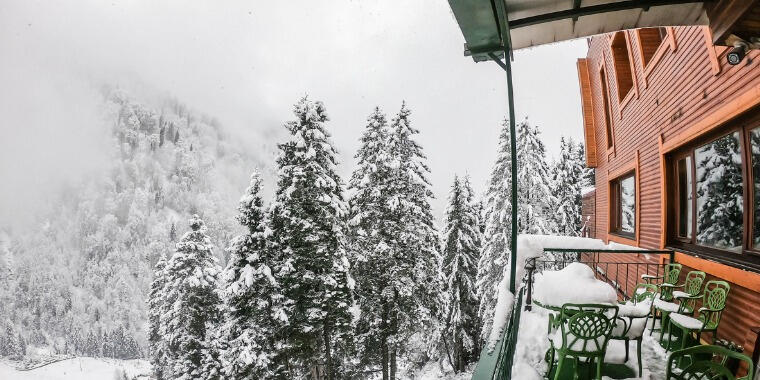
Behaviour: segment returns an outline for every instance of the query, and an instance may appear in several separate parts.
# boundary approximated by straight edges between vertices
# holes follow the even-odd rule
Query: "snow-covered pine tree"
[[[586,161],[585,148],[583,142],[579,141],[576,146],[575,153],[581,174],[582,179],[581,184],[581,188],[590,187],[594,187],[596,183],[595,180],[595,173],[594,168],[590,168],[586,166]]]
[[[392,157],[390,162],[392,169],[389,188],[394,190],[389,200],[393,218],[399,223],[400,229],[396,233],[396,240],[401,243],[394,251],[394,262],[390,275],[394,282],[390,289],[394,294],[394,303],[390,313],[390,322],[391,329],[398,332],[389,340],[390,364],[389,376],[392,380],[397,372],[396,358],[399,350],[403,350],[410,340],[423,342],[425,350],[430,350],[439,335],[437,322],[441,320],[443,279],[441,270],[440,239],[434,223],[430,201],[433,196],[427,176],[430,172],[425,162],[426,158],[421,147],[413,138],[420,132],[411,126],[409,117],[411,112],[403,102],[400,111],[392,120],[389,137],[389,151]],[[409,339],[415,334],[416,339]]]
[[[357,356],[361,370],[369,372],[381,370],[383,379],[388,380],[390,366],[388,346],[388,339],[395,334],[389,323],[391,309],[395,294],[393,290],[394,280],[390,275],[395,266],[393,252],[399,245],[396,234],[400,226],[391,209],[391,198],[396,189],[392,188],[391,174],[393,169],[390,164],[389,137],[390,132],[385,114],[377,106],[368,118],[367,125],[361,139],[361,145],[355,156],[358,162],[349,182],[349,190],[351,194],[349,201],[349,238],[351,250],[352,274],[356,280],[355,294],[360,313],[355,329]]]
[[[153,280],[151,283],[150,288],[148,304],[149,326],[148,336],[150,360],[156,380],[162,380],[166,379],[165,375],[167,346],[167,342],[162,336],[161,317],[165,310],[165,306],[164,292],[166,281],[166,274],[165,269],[167,262],[165,255],[161,255],[154,269]]]
[[[220,320],[220,299],[217,287],[220,269],[213,254],[210,240],[206,233],[205,223],[195,214],[190,221],[191,231],[187,232],[176,245],[176,250],[167,263],[165,269],[165,307],[160,319],[161,333],[167,343],[167,364],[165,374],[165,379],[178,380],[202,379],[211,378],[204,371],[204,357],[208,355],[209,339]]]
[[[544,144],[540,137],[540,132],[538,128],[530,124],[527,118],[517,124],[517,135],[518,199],[518,229],[521,233],[536,234],[547,234],[554,233],[556,229],[552,222],[552,211],[549,206],[556,200],[551,191],[551,179],[549,167],[546,161],[546,153]]]
[[[245,227],[245,232],[234,239],[229,249],[230,257],[223,274],[223,293],[225,305],[225,322],[221,337],[226,342],[227,348],[223,351],[221,358],[227,379],[280,379],[287,378],[279,351],[278,330],[286,320],[281,305],[282,301],[279,287],[272,273],[275,258],[267,243],[267,227],[266,213],[260,193],[262,184],[260,175],[256,172],[251,177],[251,181],[239,203],[237,220]]]
[[[560,141],[560,151],[559,158],[552,169],[552,193],[556,198],[556,202],[552,206],[553,213],[551,215],[558,234],[565,236],[579,236],[582,225],[582,210],[581,189],[583,185],[583,163],[578,161],[577,147],[571,137],[567,139],[563,136]]]
[[[353,281],[349,275],[349,266],[344,247],[344,219],[347,208],[343,199],[341,181],[336,171],[336,153],[324,124],[329,120],[324,105],[304,97],[293,107],[296,120],[284,124],[291,136],[289,141],[279,145],[280,154],[277,160],[279,177],[275,198],[270,210],[273,247],[280,256],[274,272],[284,295],[284,306],[288,322],[283,331],[286,340],[288,363],[293,379],[309,376],[331,380],[342,377],[345,352],[350,344],[351,316],[349,311]]]
[[[508,266],[510,251],[511,206],[510,196],[511,192],[511,163],[509,121],[504,119],[500,134],[496,161],[492,169],[484,202],[484,209],[485,228],[483,246],[478,265],[477,285],[477,292],[480,296],[479,317],[483,324],[481,335],[482,340],[486,340],[491,330],[498,289],[498,285],[504,276],[504,269]]]
[[[479,229],[479,219],[468,178],[461,182],[456,175],[451,189],[445,219],[445,228],[443,238],[443,271],[446,281],[447,304],[444,324],[443,339],[446,344],[450,362],[456,372],[463,372],[467,365],[476,359],[479,351],[479,335],[480,327],[478,315],[479,299],[475,283],[477,274],[478,260],[481,248],[481,235]]]

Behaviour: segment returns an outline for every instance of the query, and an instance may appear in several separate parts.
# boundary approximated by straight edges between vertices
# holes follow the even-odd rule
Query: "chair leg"
[[[641,337],[637,339],[637,347],[638,367],[638,376],[641,377],[643,369],[642,360],[641,354],[642,342],[643,339]]]
[[[652,322],[649,335],[652,336],[652,334],[655,328],[655,325],[657,317],[657,310],[655,309],[653,309],[652,314]]]
[[[665,327],[666,325],[669,321],[669,313],[665,312],[666,311],[661,311],[661,319],[660,337],[659,341],[662,346],[663,342],[663,339]]]
[[[561,372],[564,362],[566,358],[564,354],[560,353],[559,356],[557,368],[555,372],[554,379],[555,380],[559,380]]]
[[[670,323],[669,322],[667,326],[668,334],[668,340],[666,348],[666,351],[670,351],[671,349],[671,345],[673,338],[672,324]]]
[[[602,365],[604,361],[604,357],[599,357],[601,358],[597,358],[596,362],[596,380],[601,380],[602,378]]]
[[[625,338],[627,339],[624,339],[625,347],[625,362],[627,363],[629,359],[629,339]]]
[[[574,358],[575,363],[574,368],[574,372],[573,379],[575,380],[579,380],[580,378],[579,373],[579,369],[581,360],[577,357]]]

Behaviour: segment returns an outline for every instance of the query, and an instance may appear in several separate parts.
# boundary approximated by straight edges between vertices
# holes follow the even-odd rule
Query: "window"
[[[668,196],[669,211],[669,244],[679,248],[747,269],[760,271],[760,112],[753,116],[745,116],[727,127],[675,152],[669,157],[671,192]]]
[[[609,102],[608,95],[607,78],[605,69],[603,67],[600,71],[601,92],[602,98],[602,103],[604,122],[606,129],[606,136],[607,148],[610,149],[614,146],[614,142],[612,133],[611,120],[611,115]]]
[[[644,28],[637,30],[639,41],[641,57],[643,66],[646,67],[651,62],[662,42],[666,40],[668,36],[667,29],[662,27],[657,28]]]
[[[634,238],[636,229],[636,190],[635,177],[634,173],[629,173],[612,181],[610,186],[611,194],[611,232],[629,238]]]
[[[634,82],[632,68],[629,56],[628,44],[626,38],[625,32],[618,32],[612,37],[611,48],[615,72],[617,88],[618,100],[622,101],[631,90],[633,88]]]

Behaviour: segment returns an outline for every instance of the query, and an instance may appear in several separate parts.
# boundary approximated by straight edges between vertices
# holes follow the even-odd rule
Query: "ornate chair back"
[[[709,329],[714,330],[718,327],[722,313],[725,307],[727,299],[730,290],[730,286],[726,281],[713,280],[706,283],[704,291],[702,306],[699,310],[700,318],[704,323],[704,329]]]
[[[606,351],[606,347],[615,324],[618,312],[618,307],[613,305],[597,304],[566,304],[562,306],[561,321],[567,321],[561,323],[562,343],[560,350],[585,356],[598,355]]]
[[[752,380],[754,370],[752,360],[748,357],[742,354],[734,352],[723,347],[711,345],[701,345],[681,350],[675,351],[669,356],[666,371],[666,380],[711,380],[715,379],[726,380]],[[747,363],[748,373],[745,377],[737,378],[725,365],[726,361],[731,358]],[[680,370],[677,364],[682,362],[689,363]]]
[[[700,294],[706,276],[704,272],[700,271],[689,271],[685,280],[683,290],[688,296],[696,296]],[[692,314],[696,308],[697,298],[685,298],[680,300],[680,312]]]
[[[641,302],[648,300],[652,302],[657,293],[658,289],[656,285],[650,284],[638,283],[631,298],[632,303],[635,305]]]
[[[665,283],[673,285],[677,284],[682,269],[682,265],[677,263],[670,263],[665,265],[664,269],[663,278],[663,283]],[[673,301],[673,289],[668,287],[662,287],[660,290],[660,298],[666,301]]]

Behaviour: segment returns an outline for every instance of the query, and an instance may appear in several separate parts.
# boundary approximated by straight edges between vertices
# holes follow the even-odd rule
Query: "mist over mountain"
[[[187,219],[196,213],[206,221],[216,254],[224,264],[226,246],[240,228],[234,218],[237,202],[248,183],[251,171],[262,166],[273,153],[265,140],[253,145],[229,133],[212,117],[190,109],[177,100],[166,97],[137,98],[118,88],[102,87],[92,130],[105,131],[99,156],[88,156],[97,175],[84,175],[55,185],[40,179],[43,189],[35,188],[31,193],[44,195],[35,200],[35,211],[28,216],[29,221],[17,224],[4,220],[0,228],[0,337],[5,343],[12,340],[33,345],[50,345],[60,353],[130,357],[139,355],[146,347],[146,298],[154,265],[161,255],[171,254],[176,242],[188,228]],[[62,145],[71,139],[61,139]]]

